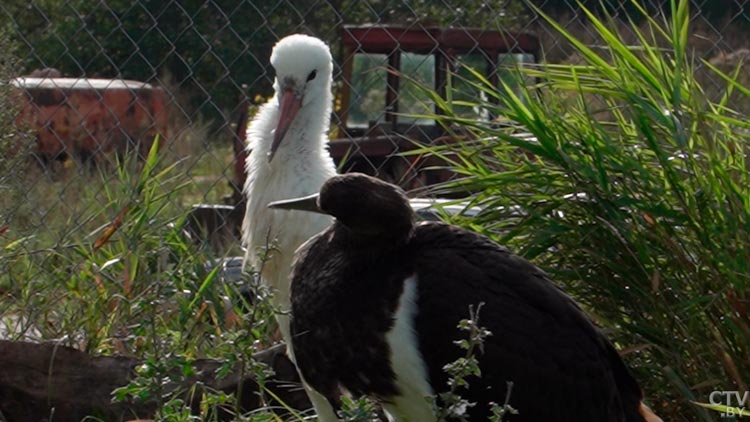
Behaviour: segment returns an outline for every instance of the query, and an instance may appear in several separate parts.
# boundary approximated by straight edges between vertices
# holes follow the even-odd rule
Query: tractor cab
[[[424,144],[455,142],[429,115],[441,112],[424,90],[434,90],[445,100],[448,88],[454,100],[481,100],[481,94],[466,81],[472,79],[468,67],[479,72],[496,86],[501,80],[518,80],[510,77],[516,67],[537,62],[539,47],[538,39],[532,34],[458,28],[375,26],[346,26],[343,30],[342,78],[338,98],[335,137],[330,143],[330,151],[342,171],[358,171],[376,176],[410,189],[441,182],[450,177],[447,172],[425,169],[434,165],[429,159],[414,154],[398,155]],[[490,120],[486,110],[467,107],[453,110],[465,117]],[[449,74],[458,76],[449,79]]]

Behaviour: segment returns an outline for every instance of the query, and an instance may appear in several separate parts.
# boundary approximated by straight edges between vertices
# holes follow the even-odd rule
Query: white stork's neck
[[[278,93],[269,103],[271,115],[268,120],[273,125],[265,130],[266,136],[257,136],[252,155],[258,160],[258,171],[266,170],[271,171],[275,168],[286,168],[292,170],[296,166],[301,166],[310,171],[320,171],[315,168],[309,168],[323,163],[327,164],[332,162],[327,149],[327,139],[331,110],[332,97],[329,84],[325,89],[326,95],[321,95],[311,99],[302,106],[277,150],[274,159],[269,163],[267,159],[271,144],[269,135],[279,120]]]
[[[277,98],[272,99],[262,107],[249,129],[252,150],[247,164],[248,176],[245,186],[247,201],[246,217],[243,223],[243,243],[247,249],[246,260],[258,269],[262,267],[262,280],[276,292],[274,300],[283,311],[289,309],[289,283],[288,276],[295,250],[304,242],[327,227],[331,222],[331,216],[319,214],[268,209],[268,204],[273,201],[298,197],[318,192],[326,180],[335,175],[335,165],[327,150],[327,135],[332,98],[329,84],[326,88],[327,94],[312,98],[302,106],[278,148],[272,161],[268,162],[268,154],[279,117],[279,104]],[[273,247],[274,251],[269,261],[262,263],[257,259],[258,250]]]

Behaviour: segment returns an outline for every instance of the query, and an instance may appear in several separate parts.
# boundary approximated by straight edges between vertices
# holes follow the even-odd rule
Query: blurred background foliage
[[[271,93],[267,59],[273,44],[278,38],[293,32],[312,33],[330,42],[336,55],[341,27],[345,24],[384,23],[433,25],[535,31],[529,7],[518,1],[456,0],[448,6],[442,2],[426,1],[376,0],[364,2],[352,0],[261,2],[245,0],[204,1],[200,0],[163,1],[159,0],[94,2],[85,0],[6,0],[0,7],[0,27],[11,28],[20,61],[20,72],[27,74],[35,69],[47,67],[57,68],[66,76],[134,79],[180,89],[172,89],[189,121],[200,117],[212,122],[213,127],[224,127],[238,111],[239,102],[247,95],[266,97]],[[734,1],[701,2],[698,12],[712,23],[735,15],[741,6]],[[580,3],[595,10],[619,11],[618,19],[624,20],[629,16],[640,19],[628,1],[605,2],[608,6],[602,8],[600,1],[588,0]],[[535,0],[541,10],[563,19],[577,7],[568,0]],[[554,61],[560,38],[549,40],[546,49]],[[649,2],[648,7],[655,10],[660,2]]]

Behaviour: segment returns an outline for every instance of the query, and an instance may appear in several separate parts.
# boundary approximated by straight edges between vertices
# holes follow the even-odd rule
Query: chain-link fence
[[[537,14],[542,10],[589,45],[598,43],[575,1],[537,1],[537,9],[514,1],[370,2],[331,0],[313,2],[181,1],[92,2],[73,0],[23,2],[12,0],[1,4],[4,79],[12,81],[13,91],[25,91],[12,102],[18,116],[15,120],[32,137],[21,144],[36,156],[41,170],[24,181],[20,199],[33,184],[57,183],[62,190],[48,198],[49,206],[72,209],[66,186],[78,184],[81,166],[97,166],[99,172],[113,171],[97,164],[136,144],[144,154],[156,134],[160,134],[164,156],[189,162],[182,167],[193,184],[183,202],[218,203],[232,207],[240,202],[239,190],[243,180],[241,154],[247,118],[271,95],[273,74],[268,60],[273,43],[286,34],[297,32],[313,34],[330,43],[335,59],[336,102],[331,135],[331,152],[342,171],[359,170],[394,181],[409,189],[441,181],[446,175],[421,171],[429,164],[397,153],[414,148],[413,139],[423,143],[441,142],[446,133],[432,121],[405,116],[423,111],[424,97],[414,87],[414,81],[444,92],[447,73],[466,63],[497,80],[506,66],[540,61],[565,63],[577,60],[572,48]],[[691,44],[698,57],[730,66],[746,57],[748,16],[745,1],[694,1]],[[604,2],[627,34],[627,20],[638,16],[630,2]],[[646,5],[654,14],[668,7],[668,2],[651,1]],[[409,81],[385,70],[389,67],[414,78]],[[43,230],[46,220],[40,216],[35,223]],[[9,216],[27,211],[9,208]],[[602,7],[599,2],[586,2],[596,9]],[[45,214],[41,204],[33,212]]]
[[[581,10],[581,5],[608,16],[628,45],[641,42],[632,27],[649,28],[639,4],[658,21],[670,11],[670,1],[478,0],[304,0],[255,1],[251,0],[4,0],[0,2],[0,339],[56,340],[89,351],[153,358],[153,379],[185,368],[161,364],[158,346],[189,349],[189,356],[221,357],[252,350],[272,334],[254,324],[246,337],[228,333],[232,318],[222,305],[241,297],[250,275],[242,276],[239,233],[244,211],[242,192],[247,126],[260,106],[271,97],[274,73],[268,61],[274,43],[290,33],[307,33],[327,41],[334,58],[334,99],[329,150],[340,170],[365,172],[392,181],[417,194],[430,194],[427,188],[454,176],[428,156],[412,153],[421,145],[461,144],[462,139],[436,122],[439,97],[472,101],[482,94],[466,82],[469,68],[491,83],[531,83],[511,76],[519,65],[583,62],[577,50],[549,23],[549,18],[587,45],[606,54],[606,44]],[[691,0],[689,46],[705,95],[716,101],[726,94],[726,81],[711,78],[705,63],[730,73],[750,58],[750,2],[743,0]],[[468,119],[489,119],[482,107],[456,107],[453,111]],[[675,416],[688,406],[669,403],[678,394],[668,393],[661,404]],[[215,284],[212,264],[222,259],[226,288]],[[662,366],[667,379],[688,397],[692,389]],[[722,343],[720,357],[732,375],[737,371]],[[738,102],[734,109],[747,115],[750,105]],[[748,75],[736,74],[737,80],[747,88]],[[714,386],[712,379],[695,385]],[[438,95],[427,97],[424,87]],[[651,281],[659,285],[658,270]]]

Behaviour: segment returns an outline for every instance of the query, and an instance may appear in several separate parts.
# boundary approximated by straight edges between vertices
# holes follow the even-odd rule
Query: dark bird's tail
[[[642,391],[636,380],[633,377],[615,348],[610,343],[609,347],[615,380],[619,391],[627,422],[664,422],[651,409],[642,402]]]
[[[645,422],[663,422],[663,420],[656,415],[650,408],[641,402],[640,406],[639,411],[642,417]]]

